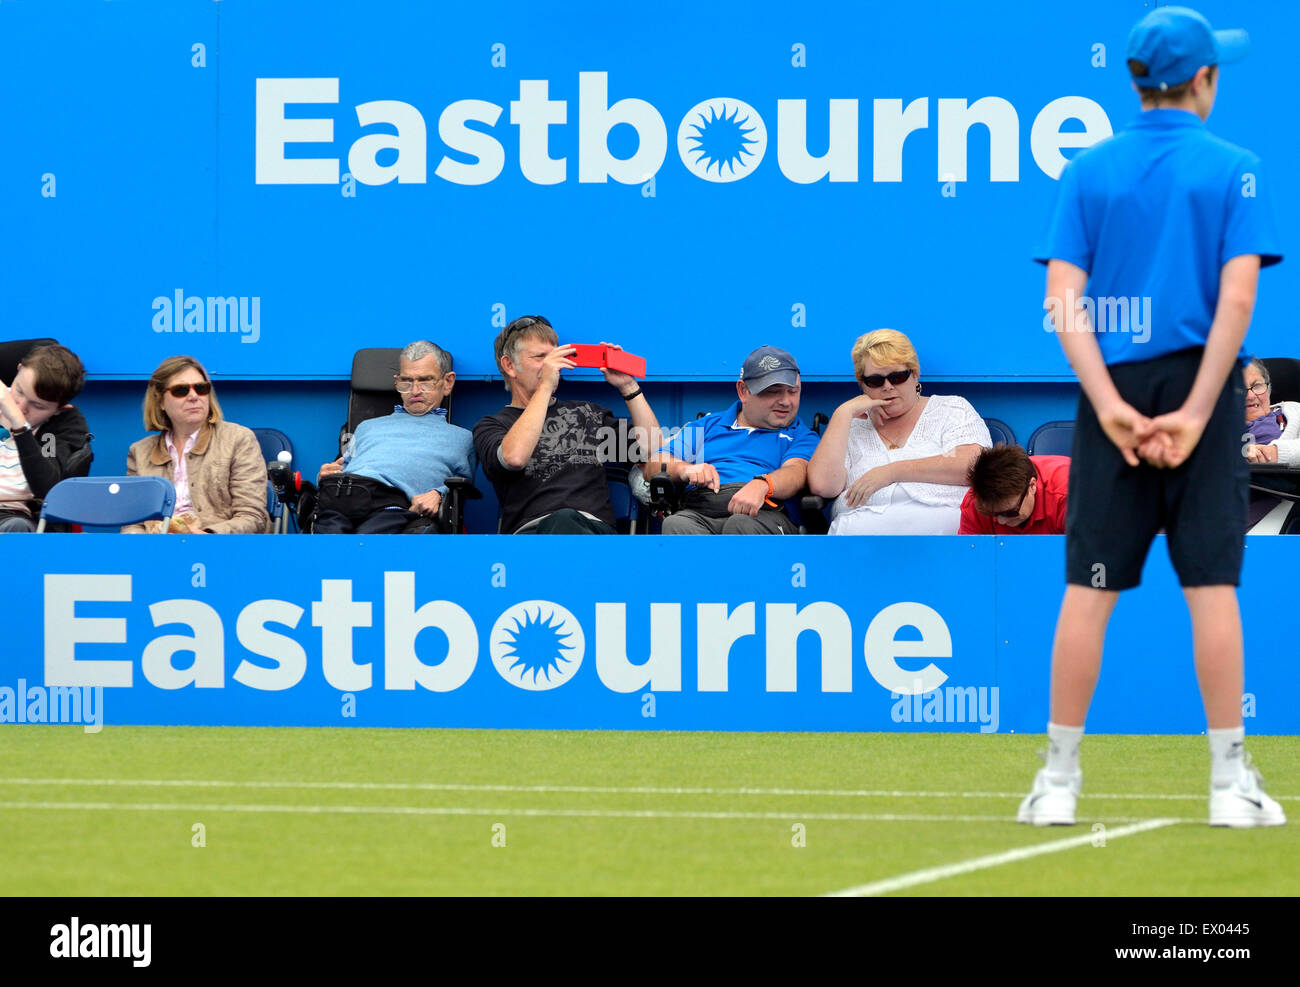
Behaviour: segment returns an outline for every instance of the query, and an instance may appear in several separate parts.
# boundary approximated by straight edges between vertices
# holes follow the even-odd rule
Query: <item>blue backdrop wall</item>
[[[663,3],[647,8],[590,3],[300,2],[0,2],[0,125],[8,138],[0,163],[0,338],[54,335],[82,355],[91,378],[79,401],[97,436],[95,474],[119,474],[140,428],[141,382],[164,357],[187,351],[209,365],[231,419],[288,431],[307,475],[335,454],[352,351],[429,336],[457,355],[457,421],[466,426],[503,404],[490,343],[507,319],[537,311],[552,317],[565,341],[614,340],[649,359],[648,393],[665,426],[728,404],[742,356],[763,342],[792,349],[805,371],[804,421],[853,395],[848,350],[860,332],[891,325],[914,337],[929,393],[960,393],[1025,440],[1039,423],[1072,416],[1077,387],[1042,317],[1043,270],[1031,261],[1066,160],[1138,112],[1124,69],[1124,38],[1148,2],[942,4]],[[591,578],[556,591],[549,559],[502,539],[440,540],[437,565],[396,564],[383,539],[150,541],[103,538],[9,538],[5,549],[26,579],[10,607],[45,615],[14,644],[14,678],[55,686],[50,661],[101,657],[129,663],[134,684],[108,689],[108,722],[333,723],[795,729],[979,729],[989,722],[915,720],[868,665],[867,628],[898,603],[929,607],[952,637],[946,685],[1002,697],[997,729],[1042,729],[1051,625],[1061,589],[1059,540],[905,539],[868,552],[858,539],[789,543],[726,588],[682,574],[707,571],[714,546],[641,539],[638,582],[610,590],[599,546],[565,548]],[[1158,545],[1143,589],[1121,604],[1093,728],[1195,731],[1202,727],[1177,591]],[[1224,71],[1211,129],[1260,153],[1283,233],[1300,225],[1294,129],[1276,111],[1299,31],[1289,3],[1199,3],[1212,22],[1252,32],[1252,56]],[[590,638],[590,665],[541,699],[488,668],[501,614],[534,599],[563,607]],[[479,642],[468,678],[449,694],[387,687],[390,615],[443,598],[466,614]],[[681,606],[681,688],[654,686],[659,718],[646,718],[642,692],[609,688],[594,651],[615,603],[625,607],[629,661],[644,662],[655,604]],[[343,579],[376,608],[357,645],[381,660],[349,719],[323,668],[341,629],[315,629],[310,616],[328,581]],[[1280,631],[1247,626],[1253,730],[1295,733],[1295,678]],[[277,598],[304,615],[278,632],[303,653],[304,674],[283,691],[255,688],[232,676],[246,660],[281,682],[256,627],[237,629],[248,604]],[[831,625],[848,624],[849,692],[823,688],[815,635],[799,635],[789,656],[767,642],[771,624],[812,602]],[[700,690],[702,604],[734,608],[754,603],[756,630],[738,641],[730,691]],[[1247,347],[1264,355],[1290,355],[1294,264],[1267,271]],[[194,630],[223,651],[219,686],[185,684],[185,648],[154,645],[171,613],[201,614],[207,605],[221,627]],[[452,638],[416,628],[404,667],[418,678],[452,658]],[[1245,578],[1263,583],[1292,564],[1286,541],[1251,539]],[[94,616],[122,622],[123,641],[72,640]],[[771,687],[770,655],[798,658],[795,691]],[[578,374],[564,394],[610,402],[606,385]],[[489,494],[469,511],[472,531],[493,531],[496,505]],[[86,576],[93,595],[66,611],[77,584],[47,579]],[[249,551],[290,562],[249,570]],[[899,623],[897,642],[935,630]],[[151,605],[187,599],[201,606],[153,612]],[[894,582],[879,580],[879,556],[889,555]],[[110,597],[120,576],[133,581],[128,598]],[[511,573],[507,585],[490,583],[497,562]],[[192,659],[200,670],[215,668],[211,650]]]
[[[848,345],[861,330],[891,325],[915,336],[928,375],[1003,379],[1068,375],[1054,338],[1042,330],[1042,270],[1030,261],[1065,160],[1136,114],[1123,57],[1127,29],[1148,7],[1137,0],[1085,4],[910,4],[660,3],[653,10],[604,4],[391,0],[362,4],[240,0],[118,3],[71,0],[0,5],[0,123],[9,137],[0,164],[7,235],[0,240],[0,332],[15,337],[51,330],[79,351],[95,376],[141,377],[167,355],[191,351],[219,374],[244,378],[346,377],[351,352],[377,335],[430,336],[460,354],[463,375],[491,374],[490,339],[508,317],[542,310],[570,341],[613,339],[646,356],[656,377],[732,380],[747,349],[768,341],[794,350],[810,379],[846,379]],[[1224,72],[1213,129],[1253,149],[1281,176],[1294,156],[1294,138],[1262,93],[1285,92],[1297,28],[1287,3],[1201,3],[1213,22],[1247,26],[1255,40],[1252,57]],[[1287,352],[1294,265],[1266,273],[1251,346],[1268,354]],[[1285,230],[1300,222],[1295,184],[1278,178],[1269,185]]]
[[[97,707],[109,724],[358,725],[632,729],[1041,731],[1046,720],[1050,654],[1063,568],[1063,539],[1055,537],[768,538],[701,538],[619,538],[617,574],[608,569],[612,540],[568,536],[536,541],[497,536],[336,538],[61,536],[6,536],[8,564],[44,573],[9,590],[13,612],[30,615],[10,635],[6,678],[0,678],[0,722],[49,719],[56,688],[100,688]],[[1097,732],[1196,733],[1204,728],[1191,659],[1190,631],[1161,536],[1154,547],[1140,588],[1122,599],[1110,630],[1111,648],[1088,725]],[[1300,733],[1300,711],[1292,700],[1300,683],[1285,623],[1247,621],[1246,715],[1251,733]],[[1243,578],[1261,583],[1290,563],[1289,538],[1251,538]]]

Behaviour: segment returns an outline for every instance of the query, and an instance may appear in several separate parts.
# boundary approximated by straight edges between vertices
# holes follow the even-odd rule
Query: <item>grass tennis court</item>
[[[1015,810],[1038,765],[1042,736],[903,734],[782,734],[125,727],[85,735],[79,727],[7,726],[0,735],[0,895],[484,895],[509,894],[820,895],[989,856],[979,869],[888,891],[916,895],[1300,895],[1300,873],[1293,867],[1300,829],[1300,739],[1258,736],[1247,742],[1292,823],[1272,830],[1228,831],[1205,826],[1207,765],[1204,737],[1088,737],[1084,751],[1085,786],[1076,827],[1037,829],[1014,824]],[[998,855],[1069,839],[1078,843],[1019,860]]]

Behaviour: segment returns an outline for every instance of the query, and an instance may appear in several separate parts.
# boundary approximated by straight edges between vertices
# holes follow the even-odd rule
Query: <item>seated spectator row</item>
[[[985,422],[964,397],[925,394],[917,352],[904,333],[882,328],[859,337],[850,354],[860,393],[837,407],[820,437],[799,420],[801,378],[796,359],[786,350],[763,345],[745,357],[731,407],[665,431],[635,377],[606,366],[601,372],[627,408],[631,429],[601,404],[556,399],[563,371],[576,367],[577,347],[564,344],[544,316],[514,319],[496,338],[495,356],[511,401],[467,430],[449,423],[444,410],[456,381],[450,354],[430,341],[414,341],[403,350],[392,385],[401,402],[390,414],[363,420],[342,444],[341,456],[321,467],[304,512],[306,528],[317,533],[433,533],[459,527],[445,508],[450,484],[470,490],[479,465],[498,495],[502,533],[613,533],[618,529],[606,481],[610,465],[641,466],[645,477],[676,485],[675,511],[662,520],[664,534],[781,534],[800,530],[785,504],[808,492],[830,504],[830,533],[839,534],[1064,533],[1069,461],[1066,456],[1029,456],[1018,446],[994,446]],[[147,382],[143,421],[151,435],[130,446],[126,473],[164,477],[176,488],[176,506],[167,531],[188,534],[268,531],[267,466],[253,431],[225,419],[209,374],[196,359],[182,355],[164,360]],[[69,404],[85,380],[79,359],[65,347],[46,344],[24,355],[10,388],[0,382],[0,531],[32,531],[40,501],[60,478],[86,474],[90,464],[89,436],[83,415]],[[1258,359],[1246,367],[1248,458],[1289,465],[1300,461],[1300,403],[1271,404],[1267,368]],[[158,532],[163,521],[126,526],[125,532]]]

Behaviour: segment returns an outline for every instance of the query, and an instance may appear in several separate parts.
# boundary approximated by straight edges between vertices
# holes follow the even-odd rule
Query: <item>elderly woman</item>
[[[1259,359],[1253,359],[1244,370],[1245,384],[1247,389],[1246,410],[1247,441],[1246,456],[1251,463],[1278,463],[1288,466],[1300,466],[1300,403],[1294,402],[1271,403],[1271,382],[1267,368]]]
[[[151,376],[144,402],[144,421],[146,429],[160,433],[132,444],[128,456],[127,474],[163,476],[173,483],[177,495],[172,531],[182,533],[251,533],[268,531],[266,467],[255,435],[250,429],[224,420],[211,380],[200,362],[186,355],[165,359]],[[158,521],[124,527],[123,532],[157,531]]]
[[[901,332],[882,328],[859,337],[852,350],[852,359],[862,394],[842,404],[835,412],[807,469],[810,492],[834,500],[831,534],[956,534],[960,523],[960,506],[967,487],[967,469],[983,447],[992,445],[986,425],[967,400],[957,396],[923,395],[917,354],[909,339]]]

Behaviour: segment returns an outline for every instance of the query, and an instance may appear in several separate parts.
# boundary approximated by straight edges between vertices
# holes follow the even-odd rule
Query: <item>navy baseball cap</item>
[[[799,369],[794,359],[788,352],[774,346],[762,346],[751,353],[744,362],[740,379],[745,382],[750,392],[756,394],[774,385],[798,386],[799,380]]]
[[[1202,66],[1210,66],[1236,61],[1244,57],[1249,49],[1249,36],[1243,29],[1214,31],[1208,21],[1199,13],[1187,7],[1168,6],[1157,8],[1141,19],[1131,30],[1128,40],[1126,58],[1140,61],[1148,67],[1148,75],[1133,77],[1133,81],[1141,88],[1165,89],[1188,82]]]

